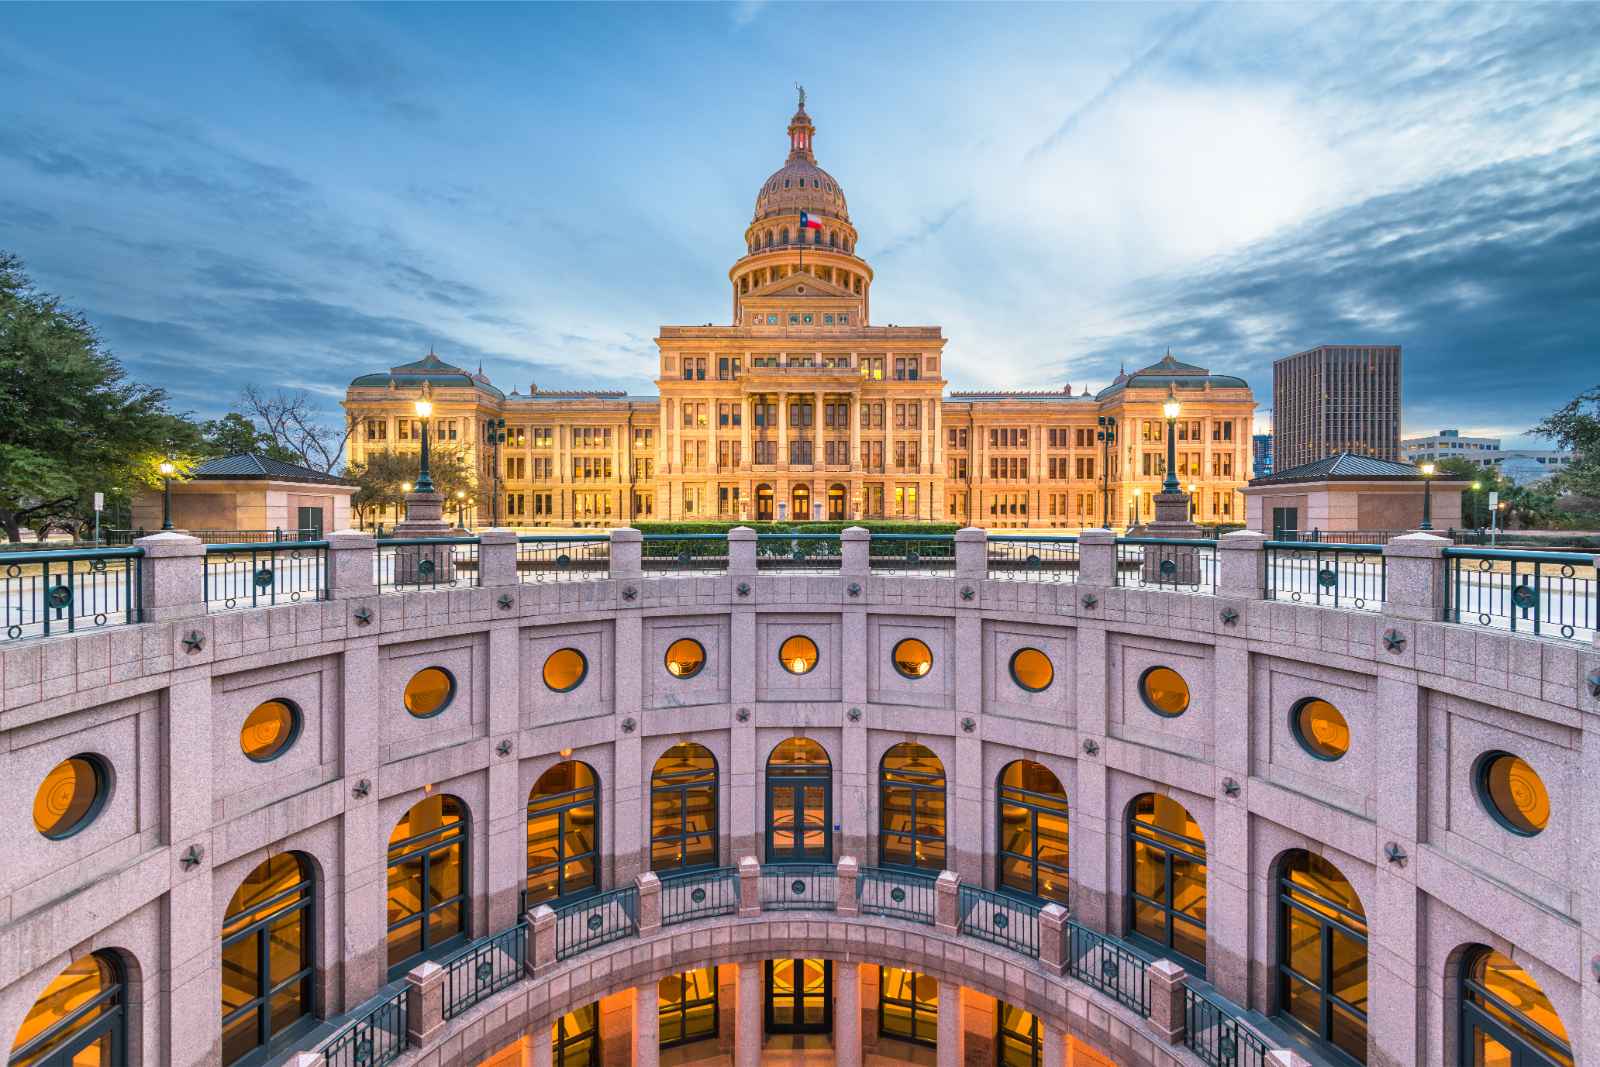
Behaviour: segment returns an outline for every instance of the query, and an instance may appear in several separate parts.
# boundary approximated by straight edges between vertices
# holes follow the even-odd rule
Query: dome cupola
[[[753,222],[777,215],[794,214],[804,211],[810,216],[848,221],[848,211],[842,189],[830,174],[817,165],[813,149],[815,126],[805,109],[804,90],[799,88],[800,102],[788,126],[790,150],[784,165],[764,182],[758,194]]]

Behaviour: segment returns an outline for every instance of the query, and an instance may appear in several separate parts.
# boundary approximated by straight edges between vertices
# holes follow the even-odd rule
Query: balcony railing
[[[736,914],[739,903],[738,872],[736,868],[724,867],[707,870],[661,875],[661,909],[663,925],[671,925],[712,916]]]
[[[535,583],[603,580],[609,577],[610,557],[610,540],[606,534],[594,535],[535,535],[518,537],[516,571],[520,583]]]
[[[959,889],[959,932],[995,943],[1035,958],[1039,956],[1039,915],[1042,904],[999,893],[976,886],[962,885]]]
[[[1143,1015],[1149,1015],[1148,956],[1118,939],[1105,935],[1074,922],[1068,922],[1069,942],[1067,954],[1067,973]]]
[[[561,960],[607,943],[637,934],[638,891],[636,886],[629,886],[582,899],[556,909],[556,959]]]
[[[0,562],[3,596],[3,619],[7,640],[75,632],[84,628],[142,622],[141,605],[142,548],[95,548],[56,551],[6,553]]]
[[[407,1024],[408,994],[407,989],[403,983],[399,989],[381,1000],[335,1032],[321,1048],[327,1067],[381,1067],[399,1058],[407,1050]]]
[[[389,593],[475,586],[479,584],[478,541],[477,537],[447,537],[441,538],[388,539],[377,542],[377,585],[381,593]]]
[[[923,536],[915,534],[874,533],[869,544],[869,566],[872,572],[887,575],[930,576],[951,576],[955,569],[955,540],[953,534]]]
[[[836,533],[796,533],[757,533],[757,569],[767,571],[791,570],[796,571],[838,571],[842,563],[840,536]]]
[[[203,597],[208,612],[327,599],[327,541],[291,541],[274,543],[209,544],[205,549]]]
[[[1261,1037],[1242,1023],[1235,1009],[1213,993],[1207,993],[1192,985],[1186,985],[1184,992],[1184,1044],[1210,1067],[1265,1067],[1268,1047]]]
[[[1116,543],[1115,583],[1120,586],[1163,589],[1196,593],[1215,593],[1217,578],[1217,541],[1213,539],[1162,539],[1147,537],[1121,537]]]
[[[760,899],[763,911],[799,910],[834,910],[837,902],[837,881],[836,868],[830,864],[766,864],[761,867],[760,882]]]
[[[1452,547],[1444,549],[1444,620],[1451,623],[1484,625],[1542,636],[1592,640],[1600,613],[1600,584],[1597,580],[1595,557],[1584,554]]]
[[[1266,570],[1265,598],[1374,611],[1383,609],[1387,591],[1387,570],[1381,544],[1312,543],[1268,540],[1264,546]]]
[[[726,533],[682,533],[678,534],[643,534],[641,550],[643,572],[648,575],[691,575],[722,571],[726,571],[728,564],[728,539]]]
[[[507,930],[476,940],[443,962],[445,971],[443,1001],[443,1018],[449,1019],[469,1009],[487,997],[517,981],[524,974],[528,931],[527,925],[521,922]]]
[[[891,868],[863,868],[858,876],[858,900],[861,913],[905,920],[925,925],[933,925],[935,921],[937,876],[931,873]]]
[[[1080,562],[1078,539],[1074,537],[1031,537],[1023,535],[992,535],[988,536],[987,555],[987,575],[988,579],[1030,582],[1074,582],[1078,580]]]

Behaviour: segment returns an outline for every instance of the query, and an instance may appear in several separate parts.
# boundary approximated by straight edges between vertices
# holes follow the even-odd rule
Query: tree
[[[63,307],[57,297],[35,290],[18,257],[0,251],[0,526],[12,542],[21,540],[21,529],[78,528],[92,511],[92,495],[96,490],[125,501],[137,487],[159,484],[158,462],[169,455],[185,465],[203,450],[197,426],[168,410],[166,391],[133,383],[82,314]]]
[[[1465,480],[1478,486],[1474,489],[1470,486],[1461,492],[1461,508],[1463,527],[1474,528],[1489,526],[1488,498],[1490,492],[1499,492],[1503,500],[1513,484],[1492,467],[1481,467],[1472,461],[1461,457],[1449,457],[1439,461],[1437,465],[1438,477]]]
[[[269,394],[252,385],[244,388],[239,402],[244,412],[244,418],[252,422],[273,450],[269,455],[325,473],[331,473],[339,463],[353,428],[346,418],[344,425],[336,428],[320,421],[310,395],[303,390],[278,390]]]
[[[1531,433],[1554,440],[1559,448],[1572,451],[1574,455],[1572,463],[1552,480],[1554,489],[1569,496],[1563,503],[1565,510],[1592,514],[1600,511],[1600,386],[1596,386],[1578,396],[1540,422]]]
[[[234,410],[221,418],[203,423],[201,429],[204,447],[209,458],[246,454],[260,455],[288,462],[297,462],[296,456],[281,449],[246,416]]]
[[[384,450],[367,453],[364,461],[351,462],[344,472],[346,478],[356,482],[358,488],[352,498],[352,506],[364,523],[374,511],[402,508],[406,484],[415,482],[419,469],[419,455],[415,452]],[[471,499],[476,499],[476,473],[464,449],[434,446],[430,451],[430,473],[437,491],[444,495],[448,516],[458,490],[466,492]]]

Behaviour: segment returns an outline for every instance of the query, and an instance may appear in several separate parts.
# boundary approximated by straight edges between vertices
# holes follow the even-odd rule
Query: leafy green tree
[[[41,532],[54,528],[79,529],[92,512],[92,493],[102,491],[112,502],[126,502],[137,487],[159,484],[158,462],[168,454],[186,464],[204,450],[197,426],[168,410],[166,391],[129,382],[118,360],[107,350],[86,317],[33,287],[18,257],[0,251],[0,527],[14,543],[25,527]]]
[[[1531,433],[1555,440],[1557,447],[1574,452],[1573,462],[1553,479],[1554,488],[1568,497],[1561,502],[1565,511],[1592,516],[1600,514],[1600,385],[1582,393],[1539,423]]]
[[[358,484],[351,505],[365,524],[376,511],[402,508],[407,485],[415,482],[419,469],[418,452],[385,450],[367,453],[365,460],[348,464],[343,475]],[[445,517],[453,517],[456,491],[464,491],[470,500],[477,501],[476,473],[464,449],[434,446],[430,450],[430,473],[437,491],[445,496]]]
[[[1490,492],[1500,492],[1502,500],[1513,484],[1492,467],[1481,467],[1470,460],[1458,457],[1452,457],[1439,460],[1437,477],[1469,481],[1469,487],[1461,491],[1461,512],[1463,526],[1470,528],[1485,527],[1489,525],[1488,501]]]

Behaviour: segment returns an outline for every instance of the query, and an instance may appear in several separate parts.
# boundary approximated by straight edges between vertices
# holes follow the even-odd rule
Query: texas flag
[[[809,216],[807,212],[802,211],[800,215],[800,229],[822,229],[822,223],[818,220]]]

